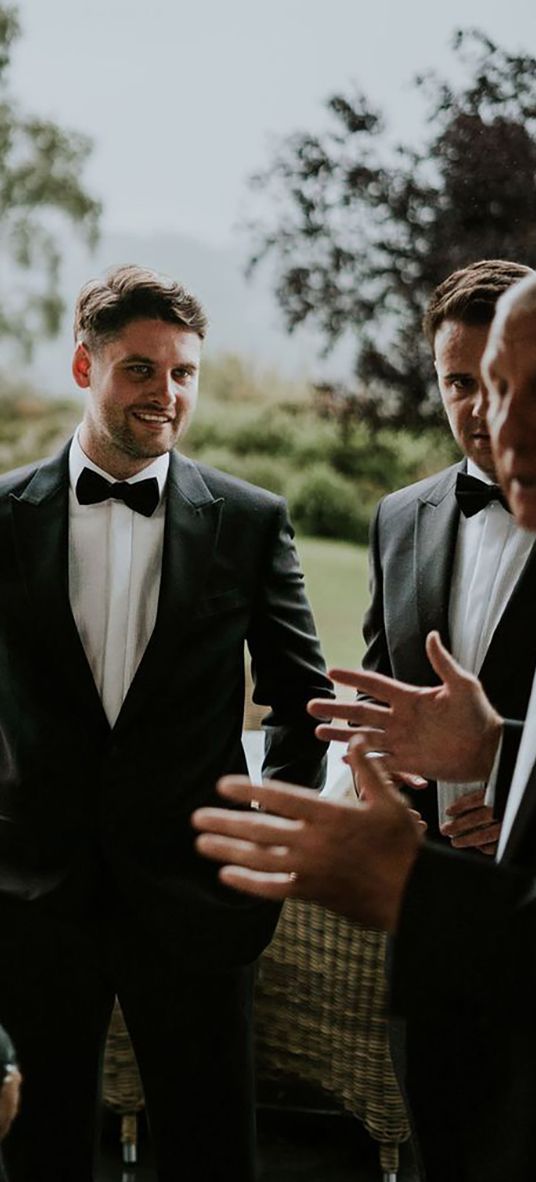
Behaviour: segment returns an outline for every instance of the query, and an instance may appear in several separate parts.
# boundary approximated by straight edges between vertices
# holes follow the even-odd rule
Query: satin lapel
[[[448,644],[448,609],[451,578],[459,516],[459,512],[454,494],[457,472],[465,469],[465,460],[461,464],[454,466],[441,476],[431,492],[417,504],[415,531],[415,579],[417,595],[417,605],[423,641],[430,630],[438,628],[444,641]]]
[[[505,671],[512,663],[512,653],[519,652],[519,646],[525,644],[529,646],[534,644],[536,630],[535,625],[536,581],[536,542],[531,550],[524,567],[505,609],[495,629],[478,676],[484,682],[487,692],[494,702],[500,697],[500,687],[503,680]],[[530,669],[530,681],[532,678],[532,669]]]
[[[200,591],[213,558],[218,536],[223,501],[214,499],[194,464],[175,453],[171,453],[168,485],[161,582],[157,615],[155,627],[125,700],[116,724],[116,729],[130,720],[135,712],[142,709],[155,679],[165,674],[169,666],[172,647],[187,626],[194,602]]]
[[[72,688],[77,699],[82,699],[83,707],[99,716],[99,722],[108,726],[70,606],[68,588],[68,500],[69,494],[68,467],[69,443],[59,455],[39,466],[21,496],[10,495],[15,538],[23,580],[30,600],[32,617],[36,620],[38,638],[43,647],[45,657],[54,675],[59,674]]]

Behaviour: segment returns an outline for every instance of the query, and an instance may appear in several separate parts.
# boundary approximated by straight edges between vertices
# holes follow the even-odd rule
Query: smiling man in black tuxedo
[[[336,713],[356,723],[361,731],[350,744],[350,759],[361,784],[362,799],[351,807],[282,785],[260,787],[232,777],[219,785],[224,798],[235,805],[255,798],[264,811],[253,816],[208,808],[194,816],[201,852],[223,863],[221,880],[254,896],[277,900],[290,896],[312,899],[359,922],[394,933],[392,1010],[417,1022],[424,1016],[442,1054],[427,1076],[431,1128],[424,1144],[426,1176],[432,1182],[525,1182],[533,1176],[536,1157],[535,1091],[536,1083],[536,681],[533,687],[501,832],[498,864],[424,841],[406,805],[386,775],[417,766],[430,778],[487,780],[508,727],[490,703],[475,675],[464,671],[445,650],[436,632],[427,637],[427,654],[439,682],[434,688],[409,685],[373,672],[333,671],[333,675],[377,702],[340,703]],[[500,298],[483,360],[486,402],[484,407],[500,484],[519,525],[536,533],[536,276],[530,275]],[[324,703],[310,704],[317,717],[325,715]],[[448,1071],[448,1090],[441,1070]]]
[[[7,1145],[11,1182],[90,1182],[93,1166],[100,1058],[114,996],[118,995],[134,1045],[143,1082],[160,1181],[251,1182],[254,1176],[254,1099],[250,1027],[253,963],[272,935],[278,910],[231,893],[195,851],[189,817],[193,806],[213,800],[218,774],[246,770],[241,738],[244,703],[244,643],[251,652],[256,701],[268,706],[265,772],[321,787],[326,749],[317,739],[305,705],[313,693],[330,694],[283,499],[184,458],[173,450],[194,413],[206,316],[199,302],[175,282],[129,265],[86,285],[77,302],[73,375],[88,397],[82,425],[57,458],[1,478],[0,485],[1,609],[0,978],[0,1012],[16,1043],[26,1083],[21,1114]]]

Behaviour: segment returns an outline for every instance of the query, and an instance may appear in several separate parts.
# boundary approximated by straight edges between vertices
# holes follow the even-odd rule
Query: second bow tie
[[[510,513],[510,507],[500,487],[496,484],[484,482],[463,472],[457,475],[455,494],[461,512],[467,517],[473,516],[495,499]]]
[[[79,476],[76,486],[76,493],[79,503],[85,505],[100,503],[108,499],[115,499],[123,501],[130,509],[147,517],[151,516],[157,507],[160,499],[159,488],[157,478],[153,477],[131,483],[126,481],[110,482],[92,469],[84,468]]]

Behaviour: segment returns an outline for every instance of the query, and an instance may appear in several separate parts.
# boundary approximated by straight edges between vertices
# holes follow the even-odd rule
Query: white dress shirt
[[[497,501],[492,501],[484,509],[468,518],[460,513],[449,601],[449,627],[452,653],[464,668],[478,675],[484,661],[490,642],[527,560],[534,541],[534,535],[520,528],[510,513]],[[445,808],[460,796],[484,787],[484,783],[440,783],[438,787],[439,821],[445,821]],[[487,483],[492,483],[491,479],[468,459],[467,473]],[[491,790],[486,797],[487,803],[493,803]]]
[[[165,514],[165,489],[169,464],[169,454],[161,456],[131,479],[130,483],[156,476],[160,494],[160,503],[150,518],[137,513],[120,501],[111,499],[92,505],[80,505],[74,489],[84,466],[113,482],[114,478],[91,461],[82,450],[77,432],[72,441],[69,458],[70,487],[69,502],[69,597],[76,624],[109,724],[114,725],[155,625],[160,586]]]

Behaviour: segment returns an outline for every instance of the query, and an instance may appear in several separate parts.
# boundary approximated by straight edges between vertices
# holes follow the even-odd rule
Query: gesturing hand
[[[437,631],[427,636],[426,646],[428,659],[443,683],[436,687],[417,687],[374,673],[336,669],[330,671],[332,678],[339,683],[351,686],[373,698],[374,702],[349,702],[314,699],[308,705],[309,712],[317,718],[345,720],[353,725],[351,729],[329,722],[317,726],[316,733],[320,739],[348,740],[353,733],[364,733],[369,747],[384,754],[386,768],[393,773],[418,773],[425,778],[458,781],[486,780],[490,774],[502,729],[502,720],[487,698],[477,678],[463,670],[443,646]]]
[[[365,924],[389,930],[395,929],[404,886],[423,836],[400,794],[395,790],[379,759],[368,759],[365,741],[358,737],[350,744],[349,759],[365,789],[364,800],[348,806],[318,796],[312,791],[272,781],[255,786],[245,777],[226,777],[217,784],[220,795],[236,803],[250,803],[254,798],[261,810],[253,812],[208,808],[199,809],[192,817],[193,826],[201,832],[195,844],[202,854],[224,864],[219,876],[228,886],[270,899],[281,900],[291,895],[310,900]]]

